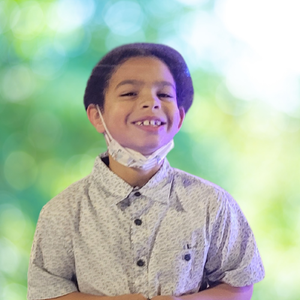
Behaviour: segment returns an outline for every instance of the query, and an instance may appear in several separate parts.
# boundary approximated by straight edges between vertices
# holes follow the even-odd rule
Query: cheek
[[[120,106],[116,109],[111,109],[109,113],[108,115],[107,113],[107,121],[110,125],[111,127],[117,129],[118,131],[118,128],[121,129],[125,127],[127,125],[128,121],[128,114],[125,109]]]
[[[180,123],[180,114],[178,109],[176,109],[175,111],[174,109],[173,116],[174,114],[173,123],[173,127],[177,129]]]

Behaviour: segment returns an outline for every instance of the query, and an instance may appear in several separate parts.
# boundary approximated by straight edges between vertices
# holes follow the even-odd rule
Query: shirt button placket
[[[134,254],[135,267],[133,268],[134,272],[134,288],[135,292],[141,292],[147,293],[148,285],[148,270],[147,265],[148,263],[147,258],[148,254],[147,243],[148,239],[147,232],[147,228],[145,225],[145,219],[141,216],[133,218],[132,222],[131,237]],[[143,200],[139,198],[143,195],[139,191],[135,191],[133,195],[135,203],[132,208],[136,206],[137,208],[135,212],[139,210],[141,206],[139,206]]]

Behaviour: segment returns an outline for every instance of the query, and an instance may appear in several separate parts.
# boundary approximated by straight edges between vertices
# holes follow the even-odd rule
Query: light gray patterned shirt
[[[132,293],[141,293],[149,299],[157,295],[180,295],[194,293],[212,283],[224,282],[236,287],[250,285],[263,279],[264,271],[252,231],[235,200],[224,190],[209,182],[171,167],[166,159],[160,170],[140,189],[133,188],[112,172],[101,159],[97,157],[92,173],[88,176],[72,185],[50,201],[43,207],[38,222],[32,249],[28,275],[28,299],[44,299],[58,297],[76,291],[97,295],[113,296]]]

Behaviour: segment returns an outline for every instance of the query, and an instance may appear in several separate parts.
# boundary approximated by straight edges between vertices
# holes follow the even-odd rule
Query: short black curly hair
[[[181,54],[172,48],[166,45],[150,43],[133,43],[131,44],[126,44],[113,49],[104,56],[93,69],[85,90],[84,99],[85,110],[91,104],[98,104],[102,110],[104,107],[105,92],[108,86],[110,79],[116,68],[130,58],[137,57],[156,57],[167,65],[174,79],[176,86],[177,105],[184,108],[186,113],[192,104],[194,91],[191,77],[187,66]]]

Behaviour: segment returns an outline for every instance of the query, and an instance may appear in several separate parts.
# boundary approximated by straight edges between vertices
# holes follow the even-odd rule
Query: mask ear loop
[[[99,114],[101,120],[103,124],[105,131],[105,135],[104,133],[106,140],[109,145],[110,143],[113,139],[107,128],[102,115],[100,109],[98,105],[96,105],[97,110]]]

